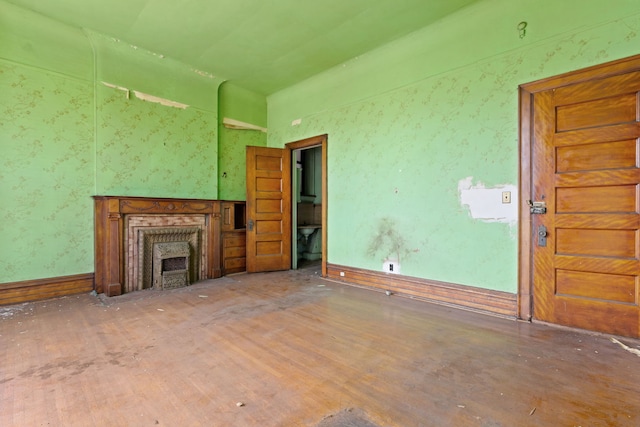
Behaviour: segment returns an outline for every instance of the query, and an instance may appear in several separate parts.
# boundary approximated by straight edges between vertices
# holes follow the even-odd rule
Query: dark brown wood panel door
[[[639,111],[640,72],[630,72],[625,74],[578,83],[535,94],[533,107],[532,194],[534,201],[546,202],[547,214],[532,214],[533,276],[533,317],[543,321],[609,333],[635,337],[640,336],[639,281],[639,194],[640,172],[638,168],[640,128]]]
[[[246,206],[247,218],[246,259],[247,272],[256,272],[286,270],[291,268],[291,167],[290,150],[283,149],[248,146],[246,154],[247,202]]]

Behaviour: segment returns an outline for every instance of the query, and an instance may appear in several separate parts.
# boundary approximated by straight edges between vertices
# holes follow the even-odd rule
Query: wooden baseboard
[[[0,284],[0,305],[13,304],[39,300],[62,296],[88,292],[94,289],[94,273],[83,274],[25,281]]]
[[[327,264],[328,278],[348,284],[389,291],[399,295],[421,300],[504,317],[516,318],[517,312],[517,296],[511,293],[437,281],[361,269],[331,264]]]

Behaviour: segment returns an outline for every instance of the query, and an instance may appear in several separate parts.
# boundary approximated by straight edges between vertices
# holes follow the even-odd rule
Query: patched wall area
[[[515,227],[517,226],[518,216],[518,209],[517,198],[518,190],[516,185],[510,184],[503,184],[488,188],[481,182],[473,183],[473,177],[469,177],[459,181],[458,186],[461,205],[467,209],[471,218],[490,223],[494,222],[505,223]]]

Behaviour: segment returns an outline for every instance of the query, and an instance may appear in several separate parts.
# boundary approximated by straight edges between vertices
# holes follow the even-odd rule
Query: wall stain
[[[397,230],[397,226],[394,220],[388,217],[380,219],[376,228],[376,234],[372,237],[367,249],[367,255],[371,257],[382,255],[381,261],[388,259],[395,259],[399,264],[401,260],[406,259],[410,253],[418,251],[408,249],[406,240]]]

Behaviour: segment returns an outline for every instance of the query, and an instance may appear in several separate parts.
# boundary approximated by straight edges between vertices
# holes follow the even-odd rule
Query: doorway
[[[319,262],[321,263],[322,275],[326,277],[327,249],[327,221],[326,217],[327,209],[327,135],[322,135],[286,144],[286,148],[291,150],[292,172],[292,190],[291,194],[292,218],[292,268],[294,269]]]
[[[640,337],[640,125],[640,56],[625,59],[520,86],[521,165],[520,252],[519,317],[602,332],[633,337]]]

